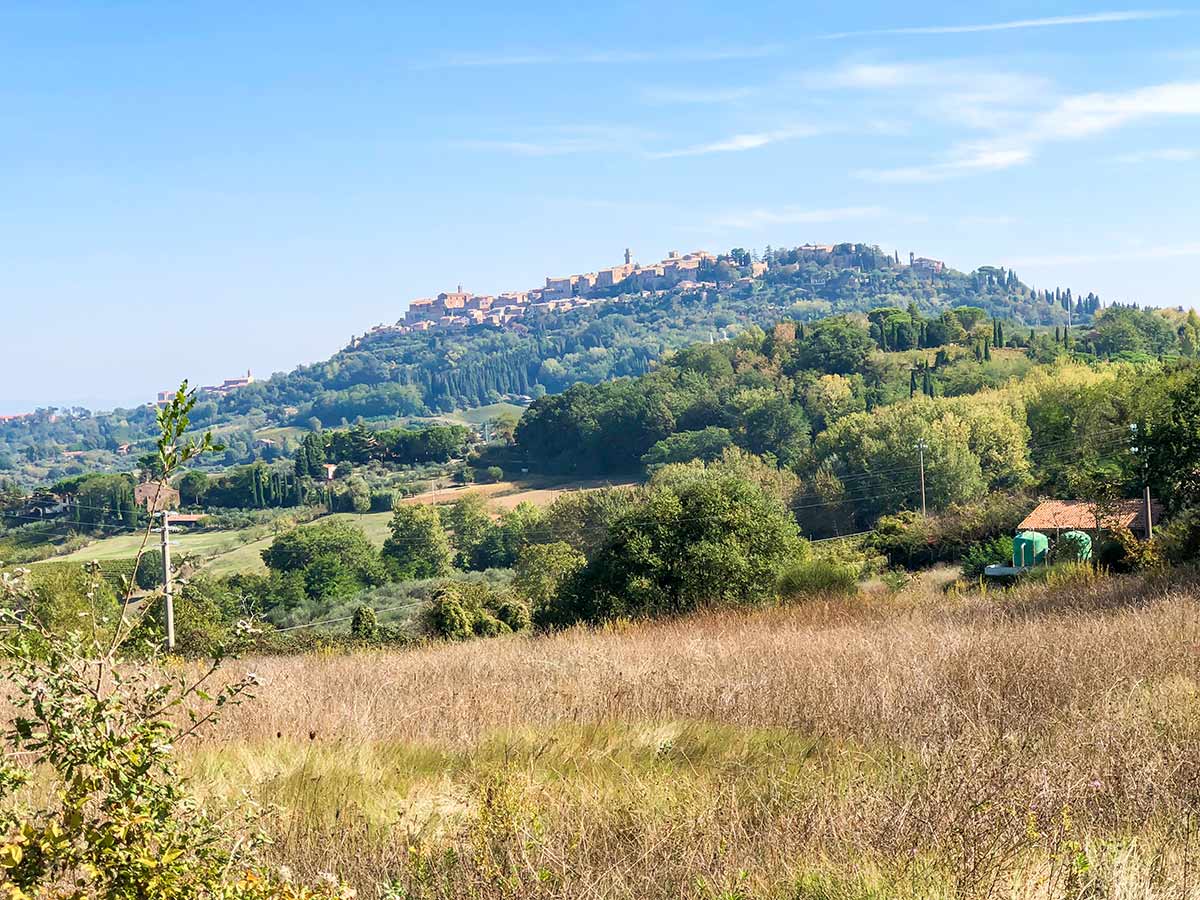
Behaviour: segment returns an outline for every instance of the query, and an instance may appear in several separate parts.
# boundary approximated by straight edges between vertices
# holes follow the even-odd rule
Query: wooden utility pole
[[[1131,451],[1139,457],[1142,467],[1144,486],[1144,512],[1146,529],[1145,533],[1147,542],[1153,538],[1153,519],[1151,493],[1149,481],[1149,460],[1145,452],[1145,448],[1141,442],[1140,432],[1138,424],[1130,424],[1132,439]]]
[[[921,508],[923,517],[927,514],[926,507],[926,493],[925,476],[924,453],[928,445],[923,438],[918,441],[916,448],[919,453],[920,481],[921,503]]]
[[[161,550],[163,569],[163,576],[167,641],[167,648],[169,652],[173,652],[175,648],[175,637],[172,574],[170,555],[169,522],[169,513],[166,509],[161,512],[162,517],[161,540]]]

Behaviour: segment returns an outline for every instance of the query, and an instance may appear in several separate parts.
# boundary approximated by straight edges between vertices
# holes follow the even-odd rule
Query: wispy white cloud
[[[1122,92],[1092,93],[1067,97],[1049,111],[1043,114],[1033,127],[1044,127],[1067,139],[1094,136],[1138,121],[1152,118],[1190,116],[1200,115],[1200,81],[1166,83]]]
[[[711,230],[748,230],[778,225],[818,224],[867,219],[881,218],[889,213],[886,209],[876,206],[858,206],[822,209],[811,209],[789,206],[775,209],[761,208],[723,213],[708,220],[704,225]]]
[[[1149,162],[1188,162],[1200,160],[1200,150],[1183,148],[1161,148],[1120,154],[1111,158],[1115,162],[1126,164],[1141,164]]]
[[[940,122],[950,122],[980,130],[1007,130],[1021,125],[1031,109],[1045,103],[1053,95],[1054,85],[1043,76],[990,67],[972,59],[949,59],[931,62],[891,62],[852,60],[825,70],[808,72],[798,77],[797,82],[808,91],[855,91],[884,94],[905,92],[905,107],[914,114]]]
[[[959,34],[1095,24],[1133,22],[1177,17],[1187,14],[1180,10],[1127,10],[1086,14],[1022,19],[999,22],[955,25],[934,25],[840,32],[823,36],[828,39],[840,39],[864,36],[897,35],[926,35]]]
[[[1174,82],[1122,91],[1065,96],[1038,110],[1029,111],[1020,130],[983,140],[964,142],[952,147],[946,158],[918,166],[859,171],[859,177],[878,182],[907,183],[940,181],[975,174],[1004,170],[1030,162],[1044,144],[1074,141],[1097,136],[1147,120],[1200,116],[1200,82]]]
[[[972,150],[968,149],[947,160],[918,166],[860,170],[855,174],[860,178],[881,183],[924,183],[940,181],[982,173],[999,171],[1025,164],[1033,158],[1033,151],[1027,148],[993,148],[979,147]]]
[[[566,65],[619,65],[676,62],[717,62],[731,60],[760,59],[776,55],[783,49],[777,43],[743,46],[717,47],[682,47],[640,51],[628,50],[561,52],[536,52],[503,54],[455,54],[433,59],[412,62],[411,67],[421,69],[452,68],[479,68]]]
[[[826,129],[809,126],[795,126],[789,128],[770,131],[738,134],[711,142],[696,144],[680,148],[649,153],[649,158],[662,159],[746,151],[760,148],[779,142],[814,136],[825,133]]]

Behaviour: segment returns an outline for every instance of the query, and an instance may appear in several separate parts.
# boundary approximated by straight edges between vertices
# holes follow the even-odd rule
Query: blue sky
[[[325,357],[374,323],[397,319],[409,299],[455,286],[490,293],[616,262],[627,245],[645,262],[669,251],[858,240],[945,259],[960,270],[986,264],[1013,266],[1025,281],[1160,305],[1200,303],[1200,9],[1194,4],[1146,7],[1024,3],[982,4],[609,3],[590,8],[576,4],[392,4],[0,3],[0,414],[69,403],[101,408],[138,402],[185,376],[204,384],[252,368],[261,375]]]

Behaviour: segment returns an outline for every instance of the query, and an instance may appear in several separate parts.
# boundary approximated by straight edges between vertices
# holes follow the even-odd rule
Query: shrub
[[[371,493],[370,500],[370,512],[388,512],[392,511],[394,507],[395,495],[390,491],[377,491]]]
[[[1054,553],[1057,558],[1066,561],[1081,561],[1083,556],[1090,548],[1087,537],[1078,533],[1067,533],[1058,538],[1055,545]]]
[[[153,590],[163,584],[163,559],[161,551],[156,549],[145,550],[138,563],[135,575],[135,583],[140,590]]]
[[[490,466],[485,469],[488,480],[492,482],[499,482],[503,480],[504,476],[503,470],[498,466]]]
[[[75,631],[99,621],[102,635],[111,634],[111,626],[107,623],[115,621],[119,611],[118,599],[109,581],[105,579],[99,565],[94,563],[85,566],[69,563],[55,564],[36,565],[24,578],[25,589],[21,593],[19,611],[47,631],[60,635]]]
[[[1021,583],[1040,584],[1058,591],[1090,584],[1105,577],[1104,573],[1097,571],[1089,562],[1067,561],[1032,568],[1021,576]]]
[[[600,622],[614,618],[666,615],[688,612],[705,606],[758,604],[774,597],[779,569],[803,550],[796,523],[780,501],[740,474],[698,464],[661,469],[644,500],[612,522],[605,544],[578,574],[562,587],[552,606],[539,610],[539,626],[558,627],[581,621]]]
[[[779,595],[786,601],[821,595],[849,595],[857,592],[858,574],[853,566],[827,559],[814,558],[798,561],[784,568],[779,577],[777,587]]]
[[[366,606],[359,606],[355,611],[351,623],[350,630],[352,637],[361,640],[373,640],[379,636],[380,629],[376,613],[373,608]]]
[[[531,625],[531,612],[527,604],[511,594],[502,594],[494,603],[491,608],[497,618],[513,632],[527,630]]]
[[[1013,540],[1011,536],[1002,535],[993,539],[979,542],[971,546],[961,559],[962,577],[974,581],[983,575],[986,567],[993,564],[1010,564],[1013,557]]]
[[[176,653],[182,656],[197,657],[209,657],[221,654],[233,637],[234,618],[240,598],[235,596],[223,582],[201,576],[179,582],[173,600],[176,638]],[[155,594],[146,601],[132,633],[134,643],[146,646],[161,646],[166,638],[162,594]]]
[[[483,582],[452,581],[442,585],[436,592],[423,617],[425,628],[433,636],[448,640],[464,640],[474,636],[486,637],[529,628],[531,618],[528,606],[508,590],[498,590]]]
[[[1156,536],[1162,555],[1167,561],[1176,564],[1200,562],[1200,507],[1186,510],[1174,518],[1169,525],[1159,529]]]
[[[183,738],[215,721],[219,710],[247,700],[256,681],[252,675],[233,681],[208,702],[198,683],[183,676],[165,678],[157,665],[135,665],[120,655],[118,640],[106,654],[90,638],[70,633],[63,637],[10,613],[5,616],[5,676],[12,689],[13,728],[5,733],[6,758],[0,759],[0,895],[11,897],[147,898],[222,897],[231,900],[276,900],[299,896],[332,898],[346,896],[335,883],[306,894],[261,863],[262,841],[244,839],[255,829],[245,809],[220,817],[211,816],[187,791],[172,764],[172,747]],[[20,606],[21,585],[8,578],[0,592],[0,606]],[[182,725],[170,721],[164,711],[184,706],[192,714]],[[40,789],[12,802],[36,770]],[[29,652],[33,643],[48,649],[39,659]]]
[[[1032,506],[1029,500],[1019,495],[992,494],[979,503],[952,506],[944,512],[924,516],[911,511],[879,517],[871,542],[876,551],[887,556],[891,565],[917,569],[935,563],[961,560],[976,545],[1016,532],[1016,527]]]

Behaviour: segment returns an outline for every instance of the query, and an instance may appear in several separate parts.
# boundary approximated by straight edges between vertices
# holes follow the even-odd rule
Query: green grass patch
[[[506,413],[519,417],[524,413],[524,407],[506,402],[498,403],[467,410],[462,410],[449,414],[446,418],[473,425],[478,425],[495,419],[499,416]]]

